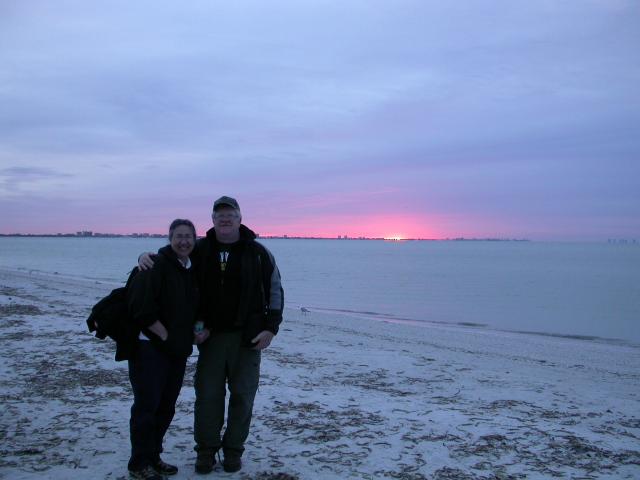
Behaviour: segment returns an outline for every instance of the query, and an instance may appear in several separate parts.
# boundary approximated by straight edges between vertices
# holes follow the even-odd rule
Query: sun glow
[[[278,219],[268,219],[261,217],[262,224],[257,223],[251,227],[263,236],[282,236],[286,234],[290,237],[346,238],[353,239],[363,238],[372,239],[383,239],[387,241],[399,242],[415,239],[430,239],[443,237],[430,226],[436,222],[430,218],[423,216],[404,214],[346,214],[338,216],[323,213],[312,217],[308,215],[296,217],[289,222],[278,223]]]

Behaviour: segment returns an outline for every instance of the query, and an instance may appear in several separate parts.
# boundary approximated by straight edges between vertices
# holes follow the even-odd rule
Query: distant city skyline
[[[0,233],[52,234],[61,231],[164,232],[173,218],[190,218],[201,235],[209,228],[212,200],[222,195],[235,196],[241,204],[244,223],[265,236],[408,238],[524,238],[533,240],[604,241],[611,238],[640,238],[640,60],[640,3],[625,0],[569,2],[447,2],[423,0],[348,2],[249,1],[168,3],[151,1],[98,3],[67,0],[63,2],[7,2],[0,10],[0,79]]]
[[[258,232],[254,232],[258,238],[265,239],[319,239],[352,240],[374,240],[397,241],[427,241],[450,240],[474,240],[497,241],[528,241],[528,239],[500,238],[466,238],[462,237],[441,239],[429,238],[386,237],[375,237],[357,236],[339,235],[334,237],[318,236],[298,236],[285,234],[279,235],[262,235]],[[8,233],[0,233],[0,236],[13,237],[61,237],[86,238],[123,237],[146,238],[167,238],[167,233],[155,233],[143,232],[121,233],[100,232],[86,231],[78,231],[76,232],[36,233],[22,233],[18,232]],[[205,234],[197,234],[197,238],[202,238]]]
[[[367,240],[390,241],[476,241],[503,242],[529,242],[532,240],[525,238],[474,237],[434,238],[381,237],[372,237],[340,235],[336,237],[316,236],[272,235],[261,235],[257,232],[255,232],[258,238],[263,239],[289,239],[294,240],[298,239],[311,240]],[[79,231],[75,232],[61,232],[51,233],[29,234],[16,232],[12,233],[0,233],[0,237],[53,237],[76,238],[167,238],[167,234],[142,232],[123,233],[94,232],[90,231]],[[640,240],[635,238],[609,238],[605,240],[609,243],[630,244],[640,243]],[[204,234],[198,234],[197,237],[202,238]]]

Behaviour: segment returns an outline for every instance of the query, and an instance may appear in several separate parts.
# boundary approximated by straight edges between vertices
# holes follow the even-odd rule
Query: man
[[[270,251],[255,240],[256,234],[240,223],[242,219],[239,204],[234,198],[223,196],[214,202],[212,217],[214,227],[207,232],[206,237],[198,240],[192,256],[200,286],[200,315],[205,327],[196,336],[199,352],[195,381],[196,394],[194,432],[197,456],[195,470],[203,474],[211,472],[216,462],[215,455],[221,447],[224,455],[223,467],[226,472],[235,472],[241,469],[241,458],[249,431],[255,395],[258,387],[261,351],[269,346],[281,323],[284,297],[279,271]],[[226,428],[221,438],[224,421],[226,387],[230,391]],[[141,266],[151,264],[149,256],[145,254],[140,259]]]

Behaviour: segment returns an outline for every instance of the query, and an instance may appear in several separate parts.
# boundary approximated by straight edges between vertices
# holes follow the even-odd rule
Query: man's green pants
[[[199,355],[195,377],[195,414],[194,433],[197,451],[217,451],[221,446],[226,456],[233,455],[241,456],[244,450],[244,444],[248,436],[251,420],[254,400],[258,387],[261,355],[259,351],[253,350],[244,346],[242,340],[242,332],[213,333],[207,341],[199,347]],[[221,439],[221,433],[224,422],[226,391],[227,385],[230,393],[229,397],[226,429]]]

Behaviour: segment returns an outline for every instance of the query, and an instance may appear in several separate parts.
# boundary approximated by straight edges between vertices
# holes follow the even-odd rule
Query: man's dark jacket
[[[242,329],[244,343],[249,346],[256,335],[265,330],[277,334],[282,319],[284,300],[284,293],[281,283],[280,274],[272,254],[267,248],[255,240],[256,234],[245,226],[240,225],[239,253],[240,251],[240,289],[236,323]],[[204,322],[206,328],[213,332],[222,331],[221,319],[216,317],[215,299],[219,298],[220,280],[220,265],[218,245],[215,235],[215,229],[211,227],[204,238],[197,241],[192,257],[195,264],[200,286],[200,317]]]

